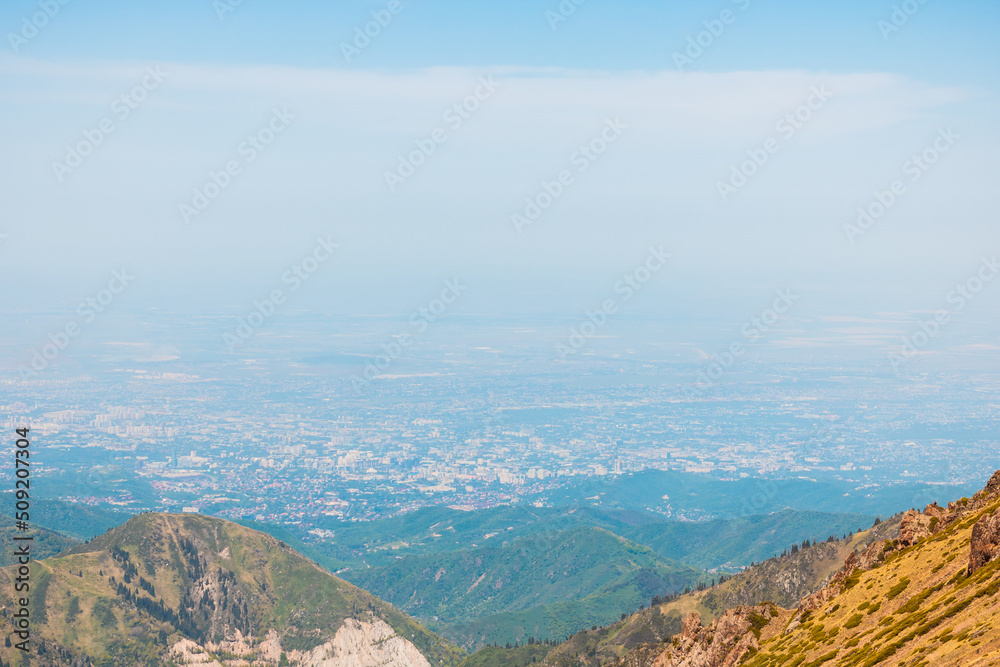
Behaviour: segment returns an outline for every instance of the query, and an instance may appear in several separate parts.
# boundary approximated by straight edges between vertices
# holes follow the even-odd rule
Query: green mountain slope
[[[806,511],[783,510],[772,514],[701,522],[666,522],[633,527],[621,533],[631,539],[648,546],[663,557],[684,562],[695,567],[732,569],[746,566],[775,556],[791,545],[807,540],[823,541],[832,535],[838,537],[870,527],[875,517],[858,514],[834,514]]]
[[[89,539],[125,522],[132,516],[133,512],[122,512],[45,498],[36,498],[32,500],[31,515],[32,526],[43,526],[49,530],[58,532],[81,541]],[[14,509],[8,504],[0,513],[13,517]]]
[[[951,667],[1000,664],[1000,474],[996,472],[983,490],[942,507],[932,503],[921,512],[909,511],[838,544],[820,544],[762,563],[718,586],[646,609],[608,626],[580,632],[556,646],[482,650],[466,659],[467,665],[494,665],[505,659],[519,667],[741,667],[891,667]],[[769,596],[811,589],[811,593],[786,607],[767,600]],[[829,559],[847,553],[829,577]]]
[[[487,647],[469,656],[461,663],[460,667],[523,667],[542,660],[552,648],[550,644],[534,643],[510,648],[495,646]]]
[[[522,641],[530,637],[542,639],[561,638],[584,627],[609,622],[635,609],[653,597],[678,592],[706,578],[702,572],[658,557],[653,551],[601,528],[581,527],[454,553],[405,557],[389,566],[347,573],[349,580],[418,617],[428,619],[432,627],[465,646]]]
[[[544,659],[537,656],[542,649],[535,648],[531,655],[533,661],[559,667],[597,666],[615,662],[621,657],[643,647],[653,646],[681,632],[684,617],[695,612],[708,621],[740,605],[756,605],[767,601],[793,607],[801,598],[821,589],[833,574],[839,570],[848,555],[899,535],[900,516],[896,516],[865,531],[859,532],[847,539],[818,543],[781,556],[770,558],[728,578],[722,583],[660,603],[609,624],[594,623],[600,627],[583,629],[554,647],[546,649]],[[766,526],[782,517],[782,512],[767,518]],[[693,550],[703,548],[698,542],[685,546]],[[758,521],[762,517],[751,517],[750,525],[761,525]],[[525,656],[511,653],[511,660],[523,660]],[[731,538],[723,534],[718,537],[723,541]],[[469,658],[470,662],[478,656],[478,652]]]
[[[703,573],[692,568],[662,561],[649,549],[599,528],[582,527],[556,534],[437,556],[407,557],[390,566],[351,573],[350,580],[415,615],[435,618],[446,623],[458,620],[583,598],[593,594],[615,589],[638,573],[646,572],[649,580],[644,586],[642,601],[649,590],[656,594],[679,590],[699,580]]]
[[[283,527],[324,557],[324,563],[333,569],[366,569],[394,564],[402,556],[440,554],[487,546],[490,540],[536,539],[540,535],[550,536],[582,526],[603,528],[638,543],[650,546],[662,557],[702,568],[736,568],[774,556],[792,544],[808,539],[824,540],[831,534],[839,535],[871,526],[875,516],[788,510],[767,514],[699,522],[669,520],[653,512],[592,507],[532,507],[516,505],[473,511],[464,511],[441,507],[426,508],[391,518],[368,522],[318,521],[316,526],[333,532],[333,538],[320,539],[294,527]]]
[[[16,530],[14,518],[0,514],[0,544],[9,545],[15,545],[13,537],[29,535],[33,537],[31,549],[33,558],[38,559],[47,558],[67,549],[74,547],[80,544],[79,540],[48,529],[33,526],[29,533]],[[11,565],[17,561],[12,548],[0,549],[0,567]]]
[[[359,667],[389,652],[402,664],[426,667],[425,660],[437,665],[454,663],[459,656],[454,648],[388,604],[325,571],[274,538],[226,521],[198,515],[142,514],[84,545],[37,563],[32,572],[33,635],[47,647],[31,665],[64,665],[87,657],[93,664],[150,665],[181,663],[191,654],[208,653],[224,664],[238,664],[237,658],[258,660],[261,665],[277,665],[285,654],[287,660],[298,660],[310,652],[335,651],[331,642],[336,635],[342,645],[360,647]],[[0,569],[0,603],[6,616],[14,606],[12,568]],[[9,662],[17,652],[6,647],[0,653]]]
[[[770,667],[793,665],[856,667],[963,667],[1000,664],[1000,472],[996,472],[982,491],[944,506],[928,505],[923,512],[909,511],[901,517],[899,539],[875,542],[863,552],[852,554],[824,589],[802,600],[794,609],[784,609],[772,604],[734,608],[706,627],[695,615],[685,619],[682,632],[671,643],[645,647],[619,663],[623,667],[639,667],[653,663],[667,667],[683,665]]]

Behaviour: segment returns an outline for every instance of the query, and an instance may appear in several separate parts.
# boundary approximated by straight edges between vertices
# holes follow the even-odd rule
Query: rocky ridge
[[[461,652],[387,603],[334,576],[271,536],[222,520],[199,515],[142,514],[90,542],[40,562],[32,570],[32,638],[35,651],[29,667],[115,665],[207,665],[223,667],[329,666],[376,667],[411,667],[448,666],[458,662]],[[14,569],[0,568],[0,620],[8,622],[18,603],[12,598]],[[27,666],[14,646],[0,647],[1,663]]]
[[[778,665],[793,657],[800,658],[792,664],[867,665],[945,665],[1000,664],[1000,627],[996,609],[1000,578],[1000,473],[996,472],[982,491],[942,507],[933,502],[920,512],[912,510],[902,516],[898,539],[873,543],[862,551],[851,553],[826,587],[804,598],[793,610],[781,610],[773,606],[736,607],[705,627],[696,613],[685,618],[681,634],[659,652],[644,649],[641,663],[626,658],[621,662],[629,667],[734,667],[738,665]],[[864,645],[858,631],[868,636]]]

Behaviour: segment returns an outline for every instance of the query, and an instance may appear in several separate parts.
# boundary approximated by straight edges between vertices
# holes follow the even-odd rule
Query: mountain
[[[505,542],[503,534],[490,539],[496,545],[429,556],[407,556],[388,566],[359,571],[350,576],[351,581],[415,616],[426,619],[429,626],[463,646],[474,647],[489,643],[521,642],[532,636],[537,639],[560,638],[595,624],[604,625],[635,609],[653,597],[678,592],[705,579],[704,572],[658,557],[651,549],[597,527],[582,526],[570,530],[546,532]]]
[[[621,534],[649,547],[662,557],[684,562],[690,565],[707,569],[722,569],[730,571],[773,557],[789,546],[807,540],[826,540],[830,535],[841,536],[871,526],[875,517],[861,514],[836,514],[785,509],[771,514],[694,522],[671,521],[625,528]]]
[[[32,571],[31,609],[33,644],[38,653],[31,665],[161,665],[202,663],[208,665],[273,665],[286,664],[316,667],[349,661],[357,667],[451,665],[460,658],[459,651],[390,605],[328,573],[275,538],[230,522],[199,515],[143,514],[85,544],[36,563]],[[14,607],[13,567],[0,570],[0,606],[8,621]],[[21,664],[16,647],[0,648],[4,663]]]
[[[697,611],[703,619],[712,620],[733,607],[758,604],[773,600],[793,607],[803,597],[821,589],[839,569],[848,555],[890,537],[898,537],[901,515],[897,516],[843,540],[837,539],[795,548],[785,555],[771,558],[706,588],[652,605],[621,620],[599,628],[584,628],[554,648],[546,644],[533,644],[504,648],[490,648],[486,655],[481,650],[469,658],[469,665],[498,660],[518,665],[544,661],[548,664],[566,666],[582,663],[597,665],[613,662],[627,652],[649,643],[656,643],[680,633],[685,616]]]
[[[899,534],[901,514],[844,540],[838,539],[797,547],[788,553],[761,562],[712,586],[653,605],[607,626],[582,631],[555,647],[545,647],[545,657],[533,657],[534,662],[561,667],[583,664],[592,665],[610,665],[623,656],[651,645],[655,646],[681,632],[686,617],[693,613],[709,621],[740,605],[755,605],[774,600],[793,607],[803,597],[823,588],[842,565],[848,555]],[[521,663],[525,657],[518,653],[524,646],[505,650],[511,663]],[[532,653],[537,654],[541,649],[535,647]]]
[[[32,554],[35,559],[50,557],[60,552],[80,544],[80,540],[64,535],[58,532],[34,526],[31,533],[33,537]],[[15,528],[15,520],[11,517],[0,514],[0,543],[7,545],[15,544],[12,538],[16,535],[24,535]],[[9,548],[0,551],[0,567],[14,564],[18,561],[13,549]]]
[[[700,521],[683,521],[645,510],[610,509],[590,506],[538,507],[511,505],[471,511],[440,507],[425,508],[397,516],[369,522],[344,522],[321,519],[313,526],[330,532],[332,536],[321,538],[293,526],[277,527],[244,523],[289,541],[298,540],[313,558],[334,570],[350,569],[344,576],[349,579],[354,576],[353,571],[395,564],[400,557],[456,552],[487,546],[491,539],[509,542],[523,538],[533,539],[541,533],[549,535],[583,526],[603,528],[637,543],[651,547],[660,557],[707,569],[718,568],[734,570],[777,554],[790,545],[808,539],[824,540],[831,534],[840,535],[870,526],[876,516],[786,509],[768,514],[754,514],[732,518]]]
[[[677,628],[678,613],[666,618],[659,607],[642,612],[600,631],[581,633],[534,661],[543,666],[606,665],[613,667],[776,667],[780,665],[810,667],[937,666],[1000,665],[1000,475],[998,471],[981,491],[940,508],[935,502],[920,512],[910,510],[898,518],[898,536],[891,539],[878,534],[878,526],[849,553],[843,563],[824,586],[787,608],[766,600],[729,608],[706,626],[697,610],[687,614]],[[644,630],[648,639],[637,643]]]
[[[898,536],[901,514],[881,522],[866,531],[859,532],[844,539],[834,539],[796,547],[789,553],[760,562],[716,585],[658,606],[659,613],[679,619],[694,610],[704,619],[713,620],[725,611],[740,605],[752,606],[768,601],[783,606],[794,606],[804,597],[823,587],[841,566],[850,553],[867,549],[871,544]]]
[[[588,478],[574,486],[568,486],[539,495],[536,499],[555,506],[587,504],[606,509],[654,511],[671,518],[697,519],[714,518],[722,519],[769,514],[785,509],[835,513],[854,513],[875,516],[892,514],[900,507],[912,506],[914,498],[946,497],[974,491],[964,486],[952,486],[911,483],[877,486],[838,479],[817,480],[805,478],[769,479],[749,477],[735,480],[717,479],[705,474],[657,470],[646,470],[617,476]]]
[[[115,511],[92,506],[65,502],[44,497],[32,499],[31,516],[33,526],[43,526],[48,529],[81,541],[90,539],[124,523],[134,512]],[[14,512],[12,501],[8,501],[7,509],[2,513],[7,516],[13,516]]]
[[[786,510],[768,515],[698,522],[669,520],[650,512],[583,507],[547,508],[510,506],[470,512],[443,508],[427,509],[367,524],[336,524],[329,540],[294,545],[325,555],[313,558],[327,566],[363,556],[362,565],[343,570],[341,576],[422,619],[429,627],[470,650],[488,644],[520,643],[528,639],[561,639],[593,625],[605,626],[655,597],[664,597],[709,579],[695,567],[734,569],[774,556],[793,543],[845,534],[871,525],[875,517]]]
[[[922,511],[911,510],[844,540],[805,545],[785,555],[759,563],[715,586],[650,607],[608,626],[581,631],[557,646],[534,645],[484,649],[465,660],[469,667],[506,664],[523,667],[791,667],[906,665],[916,667],[1000,664],[1000,472],[996,472],[983,490],[942,507],[933,502]]]
[[[942,508],[932,503],[921,512],[909,511],[901,518],[899,539],[874,543],[861,554],[851,554],[828,587],[804,599],[795,609],[772,608],[765,614],[742,607],[729,611],[706,629],[693,616],[686,620],[686,632],[656,660],[665,667],[683,664],[695,653],[716,656],[705,665],[717,665],[723,652],[737,663],[759,667],[784,663],[791,655],[805,664],[873,665],[987,665],[1000,663],[1000,546],[1000,472],[996,473],[982,491]],[[741,619],[747,619],[752,628],[740,633]]]

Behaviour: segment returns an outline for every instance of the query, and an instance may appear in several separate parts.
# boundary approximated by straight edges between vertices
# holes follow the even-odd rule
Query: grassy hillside
[[[32,526],[41,526],[81,541],[90,539],[128,520],[134,514],[126,512],[121,512],[45,498],[37,498],[32,500],[31,519]],[[0,509],[0,515],[13,516],[13,507],[7,506]]]
[[[652,596],[680,590],[703,577],[700,571],[660,559],[649,549],[599,528],[583,527],[533,539],[526,538],[496,545],[436,556],[406,557],[390,566],[349,573],[350,580],[415,615],[435,618],[446,623],[586,597],[593,594],[620,589],[622,585],[634,582],[635,606]]]
[[[428,619],[431,626],[463,646],[522,642],[531,637],[541,639],[562,638],[592,624],[605,625],[654,597],[680,591],[704,579],[703,572],[659,558],[649,549],[600,528],[582,527],[571,530],[517,540],[455,553],[403,558],[392,565],[347,574],[350,580],[413,615]]]
[[[909,511],[900,517],[897,539],[879,539],[879,526],[868,535],[868,547],[859,542],[827,585],[788,609],[769,602],[729,609],[707,626],[696,613],[683,617],[680,628],[629,648],[613,645],[623,636],[635,636],[629,625],[649,625],[650,611],[637,614],[616,626],[585,634],[550,650],[540,664],[555,667],[605,664],[617,667],[676,667],[687,665],[742,667],[873,667],[877,666],[946,667],[1000,664],[1000,472],[995,474],[984,490],[943,507],[931,504],[923,512]],[[683,611],[675,607],[671,612],[676,621]],[[684,596],[693,604],[695,596]]]
[[[85,544],[37,564],[33,574],[34,633],[46,640],[51,657],[87,656],[97,664],[167,665],[167,651],[183,638],[206,645],[231,639],[237,631],[259,643],[272,629],[280,640],[281,651],[309,650],[329,640],[347,619],[379,619],[412,643],[434,664],[451,664],[459,658],[453,648],[388,604],[333,576],[276,539],[228,522],[197,515],[143,514]],[[0,569],[0,605],[11,608],[12,569]],[[0,649],[6,661],[13,657],[13,649]]]
[[[767,514],[700,522],[670,520],[654,512],[593,507],[551,507],[539,508],[516,505],[467,512],[443,507],[426,508],[399,516],[371,522],[319,521],[317,526],[333,531],[332,539],[319,540],[302,531],[295,536],[323,556],[332,569],[365,569],[395,564],[400,556],[441,554],[488,546],[491,540],[509,542],[519,539],[551,539],[553,535],[582,526],[603,528],[638,543],[650,546],[662,557],[702,568],[736,568],[780,554],[782,550],[805,539],[825,540],[831,534],[840,535],[871,526],[875,516],[788,510]],[[282,529],[294,533],[294,527]]]
[[[785,510],[771,514],[702,522],[665,522],[632,527],[623,532],[627,537],[650,547],[661,556],[703,568],[738,568],[773,557],[792,545],[807,540],[823,541],[832,535],[839,537],[871,527],[875,517],[857,514],[834,514]]]
[[[653,599],[698,583],[700,573],[679,563],[733,570],[773,556],[803,539],[825,539],[832,534],[840,535],[870,526],[874,517],[788,510],[774,514],[704,522],[671,521],[651,512],[583,507],[540,508],[521,506],[504,506],[469,512],[439,506],[369,523],[324,521],[322,525],[334,535],[321,541],[294,527],[259,527],[289,543],[332,571],[426,621],[427,625],[465,648],[524,641],[528,638],[561,639],[587,627],[607,625]]]
[[[317,521],[315,526],[333,531],[334,539],[314,542],[314,546],[327,556],[353,569],[392,565],[398,556],[438,554],[459,551],[487,545],[489,540],[501,541],[534,536],[542,532],[555,532],[583,525],[602,525],[575,513],[573,509],[536,508],[516,504],[466,512],[445,507],[428,507],[394,517],[368,522],[345,522],[323,519]]]
[[[650,646],[656,646],[681,631],[684,618],[690,613],[697,613],[707,621],[717,618],[720,614],[739,605],[753,605],[768,601],[777,601],[788,606],[795,606],[801,598],[822,588],[833,574],[838,571],[849,554],[899,534],[899,516],[856,534],[847,540],[821,543],[761,562],[715,586],[649,607],[618,621],[592,629],[583,629],[548,651],[542,662],[553,667],[573,667],[606,665]]]
[[[247,520],[240,520],[235,523],[250,529],[265,533],[289,545],[299,553],[326,569],[334,572],[344,567],[343,562],[329,556],[314,546],[305,542],[295,533],[283,526]]]
[[[819,660],[846,667],[884,665],[987,665],[1000,663],[1000,560],[995,559],[971,575],[967,575],[972,527],[985,516],[1000,511],[1000,500],[996,500],[980,510],[912,546],[899,550],[890,550],[872,570],[856,571],[845,579],[840,591],[814,609],[796,612],[790,619],[781,618],[786,630],[760,646],[759,651],[744,662],[755,667],[795,663],[790,658],[813,664]]]
[[[770,601],[784,607],[793,607],[804,597],[820,589],[842,566],[849,554],[868,548],[871,544],[899,536],[899,515],[866,531],[859,532],[847,539],[820,543],[799,549],[795,552],[763,561],[715,586],[702,591],[697,591],[659,606],[660,612],[680,618],[694,611],[707,621],[713,620],[725,611],[740,605],[752,606]]]
[[[461,663],[460,667],[526,667],[543,659],[551,649],[551,645],[538,643],[514,647],[487,647],[468,657]]]
[[[11,539],[15,536],[30,535],[34,537],[31,547],[33,559],[40,559],[47,558],[67,549],[80,545],[80,540],[44,528],[34,527],[27,533],[15,529],[15,519],[4,515],[0,515],[0,543],[8,546],[16,543]],[[10,565],[17,561],[12,548],[6,548],[0,551],[0,567]]]
[[[603,626],[621,617],[620,608],[613,595],[594,595],[581,600],[541,606],[518,612],[511,612],[489,616],[467,623],[458,623],[442,627],[439,632],[450,640],[467,649],[472,650],[485,644],[505,644],[514,641],[523,642],[533,637],[565,639],[583,631]]]

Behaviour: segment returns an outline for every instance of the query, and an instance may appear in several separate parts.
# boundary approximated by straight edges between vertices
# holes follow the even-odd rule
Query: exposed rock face
[[[796,615],[788,629],[792,629],[798,625],[804,612],[819,608],[839,593],[845,580],[856,570],[868,570],[874,567],[896,548],[906,548],[981,509],[1000,497],[1000,470],[991,477],[983,490],[977,492],[972,499],[965,498],[948,504],[947,508],[940,507],[936,502],[926,506],[922,513],[912,510],[905,512],[900,522],[898,542],[894,545],[890,540],[874,543],[863,552],[849,554],[842,569],[833,576],[827,586],[800,601]],[[969,575],[1000,553],[1000,509],[993,514],[982,519],[974,526],[968,571]]]
[[[871,544],[865,551],[859,553],[856,558],[856,567],[862,570],[866,571],[871,569],[884,560],[886,553],[892,550],[891,541],[883,541],[883,542]]]
[[[309,651],[289,651],[285,655],[289,663],[297,667],[430,667],[429,662],[412,643],[400,636],[383,620],[376,618],[365,621],[347,618],[331,640]],[[279,664],[282,654],[281,637],[272,629],[263,641],[257,644],[252,637],[246,637],[238,631],[231,637],[219,643],[209,643],[206,648],[188,639],[181,639],[171,648],[170,655],[180,665],[197,665],[201,667],[240,667],[250,665],[271,667]],[[220,664],[209,653],[221,653],[230,657]]]
[[[923,512],[926,515],[933,517],[942,518],[947,512],[946,508],[942,508],[935,502],[926,506]]]
[[[693,613],[685,618],[682,631],[672,644],[653,661],[653,667],[732,667],[741,663],[748,653],[758,650],[760,629],[769,623],[775,608],[771,605],[760,605],[753,607],[738,607],[726,612],[708,627],[702,627],[699,614]]]
[[[976,523],[972,530],[970,556],[968,571],[969,576],[997,556],[1000,551],[1000,509],[993,513],[985,516]]]
[[[693,612],[683,619],[682,630],[680,634],[682,638],[695,639],[703,627],[700,615],[696,612]]]
[[[919,540],[932,534],[931,524],[935,517],[930,516],[924,513],[919,513],[914,510],[909,510],[903,516],[900,525],[900,536],[899,541],[900,547],[907,547],[917,543]],[[937,518],[940,520],[940,514]]]
[[[397,635],[389,625],[380,619],[375,618],[368,622],[348,618],[333,639],[309,652],[290,651],[288,658],[292,664],[300,664],[304,667],[430,667],[429,663],[411,642]]]
[[[170,653],[170,657],[174,659],[178,665],[199,665],[203,667],[223,667],[220,663],[212,658],[204,648],[195,642],[185,638],[183,638],[172,647]]]
[[[839,594],[846,579],[857,570],[866,571],[876,567],[893,549],[893,542],[888,539],[871,543],[863,552],[853,552],[845,559],[843,567],[833,576],[827,586],[801,600],[797,607],[797,613],[788,629],[791,630],[799,624],[804,613],[821,607],[829,600]]]
[[[681,631],[666,650],[657,649],[660,644],[647,644],[626,656],[616,667],[736,667],[752,660],[763,643],[773,661],[775,648],[771,640],[780,633],[796,636],[796,632],[813,610],[823,608],[847,586],[856,582],[852,577],[855,573],[876,568],[894,551],[910,546],[962,519],[991,508],[1000,498],[1000,472],[996,472],[983,489],[972,497],[949,503],[947,509],[933,502],[920,512],[913,510],[906,512],[899,523],[899,539],[883,539],[894,536],[883,530],[876,534],[865,549],[848,554],[842,568],[831,577],[827,586],[801,600],[796,610],[778,609],[771,604],[737,607],[727,612],[708,627],[703,627],[698,614],[690,614],[684,620]],[[968,571],[970,575],[994,559],[1000,559],[1000,509],[996,509],[979,519],[971,531]],[[803,639],[799,629],[799,640],[809,650],[809,638]],[[913,567],[916,557],[906,561]],[[941,664],[961,664],[954,662],[941,662]]]
[[[996,471],[993,475],[984,488],[983,491],[988,497],[994,497],[1000,494],[1000,471]]]

